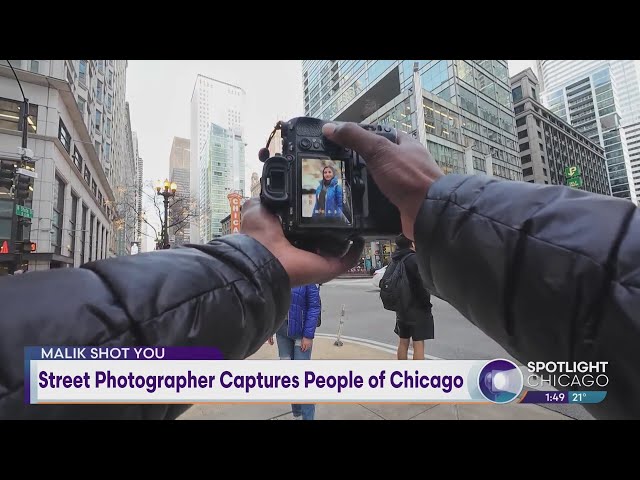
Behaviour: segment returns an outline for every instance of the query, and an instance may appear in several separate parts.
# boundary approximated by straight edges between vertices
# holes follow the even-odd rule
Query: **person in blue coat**
[[[276,333],[279,356],[280,360],[310,360],[314,336],[321,310],[319,288],[317,284],[310,284],[291,289],[291,302],[287,318]],[[315,415],[315,404],[292,404],[293,419],[302,420],[313,420]],[[269,340],[269,344],[273,345],[273,336]]]
[[[342,187],[339,185],[335,168],[326,165],[323,169],[323,177],[316,190],[316,201],[313,212],[313,217],[333,217],[342,219],[343,215],[343,194]]]

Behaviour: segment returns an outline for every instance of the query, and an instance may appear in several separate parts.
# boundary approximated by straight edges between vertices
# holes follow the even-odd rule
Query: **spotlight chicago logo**
[[[535,387],[551,387],[559,389],[567,388],[576,389],[583,387],[589,388],[594,387],[604,388],[609,384],[609,380],[607,372],[608,362],[603,361],[595,362],[579,361],[569,362],[552,362],[530,361],[526,366],[528,371],[527,378],[528,385]]]

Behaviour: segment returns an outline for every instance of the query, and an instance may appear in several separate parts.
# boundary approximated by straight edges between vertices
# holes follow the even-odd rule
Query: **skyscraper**
[[[531,183],[569,185],[599,194],[610,195],[611,191],[604,150],[599,144],[595,144],[540,104],[538,80],[529,67],[511,78],[511,84],[514,94],[514,109],[524,180]]]
[[[240,127],[224,128],[213,123],[210,126],[210,134],[200,154],[199,197],[199,234],[202,242],[207,242],[214,238],[222,235],[222,227],[220,222],[230,213],[228,195],[233,192],[237,192],[244,197],[245,183],[244,171],[245,145]]]
[[[190,208],[190,140],[174,136],[171,148],[169,166],[171,180],[176,183],[177,187],[176,202],[181,207],[180,218],[184,218],[188,215],[196,211],[185,211],[184,207]],[[190,218],[171,229],[170,236],[175,238],[173,244],[178,245],[190,243]]]
[[[303,81],[305,114],[316,117],[349,121],[387,123],[418,138],[426,145],[445,171],[452,172],[486,173],[513,180],[522,180],[522,174],[517,150],[507,62],[502,60],[339,60],[304,60],[303,65]],[[415,93],[414,64],[418,72],[417,79],[422,95]]]
[[[211,137],[212,124],[229,131],[231,136],[243,137],[242,127],[245,116],[245,108],[246,94],[242,88],[202,75],[197,75],[191,102],[191,152],[190,178],[191,196],[195,198],[200,205],[206,205],[211,208],[210,198],[202,198],[202,184],[200,175],[203,170],[212,170],[213,165],[208,165],[211,145],[207,146]],[[207,210],[201,210],[199,216],[191,222],[190,239],[192,243],[200,243],[206,240],[201,237],[199,222],[206,221],[209,225],[212,219],[204,219]],[[230,172],[233,176],[233,184],[244,187],[244,156],[231,166]],[[225,196],[221,205],[227,201]],[[221,218],[215,223],[219,225]],[[202,231],[212,231],[208,228]],[[236,154],[241,149],[236,149]]]
[[[550,109],[605,148],[613,194],[622,198],[627,198],[637,203],[637,196],[640,191],[640,75],[638,71],[638,60],[585,60],[577,61],[539,60],[537,65],[542,78],[542,83],[544,90],[543,101]]]

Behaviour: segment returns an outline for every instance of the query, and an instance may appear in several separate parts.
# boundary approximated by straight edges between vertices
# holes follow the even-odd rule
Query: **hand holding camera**
[[[360,154],[366,163],[370,174],[383,194],[399,209],[402,222],[402,231],[409,239],[414,239],[413,229],[416,217],[430,186],[444,174],[431,155],[419,141],[401,132],[398,133],[398,142],[395,144],[380,136],[353,123],[329,124],[323,126],[323,133],[327,139],[341,146],[353,149]]]

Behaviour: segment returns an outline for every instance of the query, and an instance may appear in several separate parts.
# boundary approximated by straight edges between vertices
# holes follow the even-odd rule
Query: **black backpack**
[[[409,304],[410,297],[408,280],[404,263],[406,256],[399,261],[393,261],[388,265],[380,282],[380,298],[385,309],[396,312],[401,310]]]

